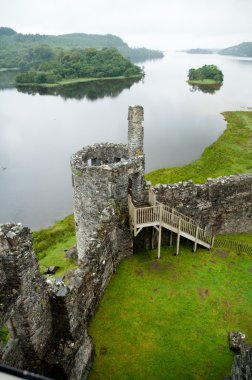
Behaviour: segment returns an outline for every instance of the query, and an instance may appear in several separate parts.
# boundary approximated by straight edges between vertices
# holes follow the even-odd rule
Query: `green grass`
[[[6,345],[9,339],[9,331],[7,326],[3,326],[0,330],[0,348],[1,346],[2,345]]]
[[[123,76],[111,77],[91,78],[93,77],[87,78],[76,78],[63,80],[56,83],[18,83],[17,86],[19,87],[24,86],[37,87],[41,87],[52,88],[61,86],[66,85],[73,84],[90,82],[108,80],[118,80],[124,79],[122,80],[133,78],[140,78],[143,76],[141,75],[132,75],[127,77]]]
[[[52,226],[48,228],[39,231],[33,232],[34,240],[34,247],[35,253],[39,260],[40,264],[41,271],[44,272],[45,268],[53,265],[60,266],[56,273],[56,276],[63,274],[69,270],[77,267],[77,263],[73,260],[68,259],[64,257],[65,253],[63,250],[72,248],[76,243],[74,220],[73,215],[71,215],[57,222]]]
[[[199,380],[222,379],[230,373],[233,357],[228,347],[227,335],[229,331],[240,330],[246,333],[248,343],[252,342],[252,299],[251,295],[252,277],[252,256],[243,254],[239,255],[227,250],[217,249],[210,252],[199,248],[196,254],[192,254],[192,248],[189,244],[181,247],[179,257],[174,256],[175,248],[162,248],[161,261],[156,259],[156,250],[135,255],[121,263],[106,290],[98,311],[91,321],[89,331],[94,341],[96,354],[89,380],[143,380],[175,380],[182,379]],[[252,242],[252,233],[249,240]]]
[[[248,111],[239,111],[235,112],[228,112],[222,113],[227,121],[227,128],[215,143],[205,149],[201,157],[197,160],[187,165],[180,167],[163,168],[149,173],[145,175],[146,179],[152,182],[152,186],[158,183],[175,183],[179,181],[186,181],[191,179],[196,183],[204,183],[208,177],[215,178],[221,176],[252,172],[252,112]]]
[[[219,84],[223,82],[221,82],[210,79],[204,79],[202,80],[188,80],[187,83],[192,84],[199,84],[204,85]]]
[[[234,234],[218,235],[217,238],[219,240],[227,240],[236,241],[245,244],[247,244],[252,247],[252,233],[244,233],[242,234]],[[252,230],[252,227],[251,228]]]

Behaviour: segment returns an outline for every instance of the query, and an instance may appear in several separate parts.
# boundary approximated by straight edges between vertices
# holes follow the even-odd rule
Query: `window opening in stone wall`
[[[114,163],[117,163],[121,161],[121,158],[119,157],[114,157]]]
[[[97,166],[98,165],[98,161],[97,157],[93,158],[91,160],[91,165],[93,166]]]

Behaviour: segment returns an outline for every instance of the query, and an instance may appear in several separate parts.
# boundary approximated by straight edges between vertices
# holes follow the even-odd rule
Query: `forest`
[[[17,33],[15,30],[7,27],[0,27],[0,68],[19,68],[26,59],[30,49],[37,47],[40,45],[46,45],[52,48],[55,52],[61,49],[79,49],[94,48],[99,50],[105,48],[116,48],[125,58],[129,59],[133,62],[142,62],[148,59],[162,58],[164,56],[162,52],[157,50],[152,50],[144,48],[130,48],[120,37],[109,34],[104,35],[100,35],[80,33],[75,33],[56,36],[54,35],[26,34]]]
[[[31,83],[40,84],[52,84],[62,82],[66,80],[80,78],[104,78],[142,76],[142,69],[138,66],[134,65],[131,61],[125,58],[114,48],[105,48],[98,50],[93,48],[85,49],[77,49],[65,50],[61,49],[57,51],[47,45],[40,45],[30,49],[20,64],[20,68],[23,72],[16,77],[16,84],[27,84]]]

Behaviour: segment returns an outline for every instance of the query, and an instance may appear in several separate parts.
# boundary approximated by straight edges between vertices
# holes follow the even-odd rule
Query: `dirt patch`
[[[248,272],[252,273],[252,268],[250,268],[249,267]]]
[[[135,272],[137,275],[142,277],[144,274],[144,273],[143,269],[139,268],[138,267],[135,271]]]
[[[165,264],[164,267],[166,269],[170,269],[174,268],[174,264],[171,262],[169,262]]]
[[[154,292],[158,292],[159,290],[159,288],[154,288],[153,290]]]
[[[178,280],[179,277],[178,276],[176,273],[172,273],[171,275],[171,279],[175,281]]]
[[[229,264],[228,263],[229,267],[235,266],[237,264],[233,261],[232,260]]]
[[[201,299],[205,299],[209,294],[209,290],[208,289],[204,289],[200,288],[199,290],[198,288],[198,293]]]
[[[230,251],[228,250],[216,250],[216,255],[220,256],[218,257],[227,258],[229,255]]]
[[[223,316],[224,320],[228,320],[230,316],[231,312],[231,306],[232,306],[229,300],[225,300],[223,301],[224,307],[224,314]]]
[[[104,355],[107,354],[108,350],[108,347],[104,346],[101,346],[100,351],[100,355]]]
[[[195,331],[197,332],[195,333],[199,334],[203,334],[203,330],[199,329]]]
[[[154,270],[158,271],[162,270],[162,267],[158,261],[153,262],[150,266],[150,270]]]
[[[218,348],[220,352],[226,352],[227,351],[227,347],[224,345],[219,345]]]

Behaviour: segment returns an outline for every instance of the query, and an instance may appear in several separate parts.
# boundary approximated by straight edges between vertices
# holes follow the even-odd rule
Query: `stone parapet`
[[[252,174],[242,174],[212,179],[208,179],[204,185],[195,184],[191,181],[185,182],[180,182],[176,184],[157,185],[153,188],[157,196],[157,200],[174,208],[179,211],[192,218],[200,224],[204,225],[215,234],[220,233],[234,233],[251,232],[252,228]]]

